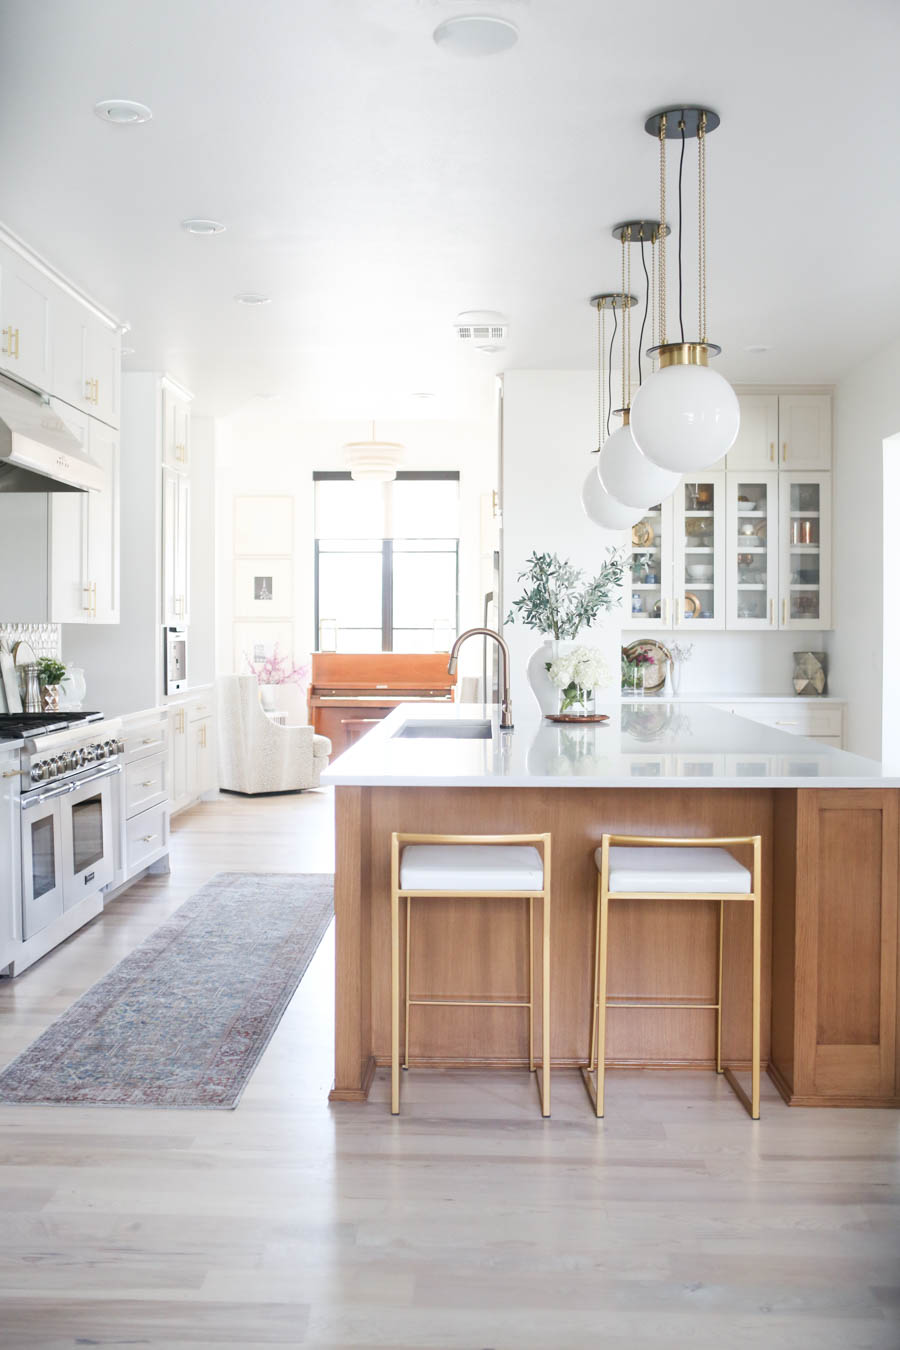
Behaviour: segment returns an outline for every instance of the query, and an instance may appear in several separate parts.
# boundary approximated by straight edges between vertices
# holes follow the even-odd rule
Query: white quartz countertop
[[[337,759],[322,776],[322,783],[338,786],[619,787],[900,787],[900,777],[886,774],[879,763],[735,716],[704,704],[647,699],[611,703],[598,710],[610,715],[607,724],[557,725],[540,718],[536,705],[515,711],[516,725],[512,732],[499,731],[497,705],[460,704],[402,704]],[[397,735],[406,724],[423,721],[433,724],[491,721],[491,736],[485,739],[404,738]]]

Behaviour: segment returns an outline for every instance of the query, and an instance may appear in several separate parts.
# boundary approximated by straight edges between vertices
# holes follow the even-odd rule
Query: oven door
[[[64,870],[62,847],[60,801],[71,791],[68,784],[44,792],[25,794],[20,798],[22,829],[22,923],[23,939],[27,940],[64,912]]]
[[[60,821],[64,879],[63,895],[64,909],[68,909],[97,892],[113,880],[115,865],[114,813],[111,794],[118,789],[119,764],[110,764],[76,780],[74,790],[60,799]]]

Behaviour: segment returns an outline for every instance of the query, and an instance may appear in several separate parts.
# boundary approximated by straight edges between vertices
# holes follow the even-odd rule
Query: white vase
[[[86,692],[86,685],[84,669],[76,667],[69,667],[65,677],[60,686],[61,696],[59,705],[60,709],[74,711],[83,709]]]
[[[564,640],[545,638],[541,645],[532,654],[527,663],[526,672],[529,683],[543,716],[559,712],[560,691],[550,680],[546,667],[556,657],[570,651],[579,644],[576,640]]]
[[[262,684],[259,688],[260,703],[264,710],[269,711],[275,710],[276,704],[275,702],[276,694],[275,686]]]

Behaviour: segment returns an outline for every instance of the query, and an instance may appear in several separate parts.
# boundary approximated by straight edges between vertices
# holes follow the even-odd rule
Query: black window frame
[[[382,652],[393,652],[393,538],[387,539],[382,538],[382,613],[381,618]],[[454,481],[460,483],[460,471],[398,470],[394,481]],[[320,629],[319,578],[320,541],[317,534],[314,541],[314,651],[319,651]],[[352,481],[351,471],[313,471],[313,483],[321,481]],[[453,619],[455,630],[459,632],[459,537],[457,534],[455,553],[455,612]],[[378,540],[373,535],[373,544]]]

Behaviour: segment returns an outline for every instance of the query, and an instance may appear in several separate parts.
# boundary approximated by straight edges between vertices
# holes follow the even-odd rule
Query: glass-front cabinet
[[[708,472],[701,479],[684,479],[674,495],[674,626],[697,629],[723,629],[725,625],[725,507],[726,475],[720,472]]]
[[[623,627],[644,630],[672,628],[674,620],[673,590],[672,585],[674,499],[670,498],[654,507],[633,527],[629,555],[630,595],[627,590],[628,576],[626,582],[625,612],[623,616]]]
[[[781,473],[780,478],[781,507],[780,515],[780,627],[792,629],[822,629],[831,626],[831,530],[830,474],[800,473]]]
[[[755,630],[779,627],[778,604],[778,556],[779,476],[777,472],[742,474],[732,473],[727,474],[726,577],[726,615],[728,628]]]

